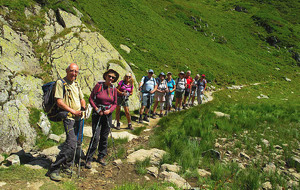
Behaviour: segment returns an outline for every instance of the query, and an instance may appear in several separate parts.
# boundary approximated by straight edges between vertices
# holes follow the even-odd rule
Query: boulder
[[[218,117],[225,117],[229,119],[230,119],[230,115],[229,114],[221,113],[223,112],[214,111],[214,114]]]
[[[161,166],[161,171],[169,171],[176,172],[176,173],[180,171],[181,167],[176,165],[164,164],[162,165]]]
[[[123,163],[121,159],[116,159],[118,160],[114,160],[113,163],[113,164],[118,165],[122,165]]]
[[[1,164],[5,159],[5,157],[0,154],[0,166]]]
[[[20,159],[18,155],[14,154],[10,156],[5,160],[7,160],[9,165],[20,165]]]
[[[59,150],[58,146],[54,146],[43,150],[41,154],[47,156],[54,156],[52,155],[56,156],[60,151],[60,148]]]
[[[76,16],[71,13],[66,12],[60,9],[58,9],[57,15],[59,19],[60,25],[61,23],[63,27],[68,28],[79,26],[83,25],[82,24],[82,23],[79,17]]]
[[[186,189],[190,189],[191,187],[189,183],[183,178],[176,173],[175,172],[171,172],[163,171],[165,172],[161,172],[159,176],[161,178],[165,181],[173,183],[179,188]]]
[[[57,135],[53,134],[50,134],[48,138],[57,142],[60,142],[61,137]]]
[[[203,169],[198,169],[198,174],[202,177],[206,177],[211,176],[211,173]]]
[[[285,76],[285,80],[288,82],[291,82],[291,79],[290,79],[286,77]]]
[[[270,182],[266,182],[262,184],[262,189],[267,190],[272,189],[272,184]]]
[[[270,144],[268,140],[264,139],[262,139],[262,143],[267,147],[269,147]]]
[[[90,126],[84,126],[83,133],[84,136],[89,137],[91,138],[93,135],[92,131],[92,127]]]
[[[244,159],[250,160],[250,158],[246,153],[242,152],[238,155],[242,158],[246,158]]]
[[[44,135],[48,135],[50,131],[51,127],[50,121],[49,121],[47,116],[42,112],[40,114],[40,119],[38,123],[38,126],[41,128]]]
[[[121,44],[120,43],[120,48],[126,52],[128,54],[129,54],[131,50],[128,46]]]
[[[266,165],[263,169],[264,172],[269,173],[275,173],[276,169],[276,168],[275,164],[271,163],[270,163]]]
[[[127,162],[130,163],[135,163],[137,161],[142,161],[149,157],[150,159],[150,163],[153,164],[159,164],[159,163],[163,156],[166,152],[165,151],[154,148],[149,150],[142,149],[138,150],[139,151],[134,152],[127,156]]]
[[[261,96],[257,96],[257,99],[268,99],[270,98],[266,95],[262,94],[259,95]]]
[[[158,176],[158,168],[156,167],[149,167],[147,168],[146,169],[148,174],[149,174],[155,177],[156,179]]]
[[[288,159],[287,164],[289,167],[293,167],[296,168],[297,172],[300,172],[300,158],[296,156],[293,156]]]
[[[243,88],[245,86],[241,85],[232,85],[231,87],[227,87],[227,89],[235,90],[239,90]]]
[[[113,138],[118,139],[128,139],[128,141],[132,141],[130,140],[138,138],[138,136],[132,134],[126,131],[122,132],[112,132],[112,134]]]
[[[2,187],[6,185],[6,182],[1,182],[0,180],[0,187]]]
[[[33,145],[35,144],[36,134],[35,130],[30,126],[29,122],[29,112],[27,108],[18,100],[11,100],[3,105],[2,110],[0,110],[0,119],[1,117],[0,124],[1,128],[0,133],[0,153],[3,152],[9,153],[13,150],[19,145],[26,151],[30,150]]]

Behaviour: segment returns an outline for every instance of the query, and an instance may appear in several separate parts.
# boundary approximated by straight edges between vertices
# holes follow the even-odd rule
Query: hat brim
[[[117,81],[119,77],[119,73],[113,69],[110,69],[104,73],[103,76],[104,81],[106,79],[106,75],[109,73],[114,73],[116,77],[114,81],[112,82],[116,82]]]

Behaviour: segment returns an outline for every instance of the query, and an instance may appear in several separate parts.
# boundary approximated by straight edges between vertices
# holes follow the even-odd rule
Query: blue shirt
[[[168,79],[165,80],[167,80],[167,84],[169,91],[172,91],[173,90],[175,85],[175,82],[172,78],[169,82]],[[174,95],[174,91],[170,94],[173,95]]]

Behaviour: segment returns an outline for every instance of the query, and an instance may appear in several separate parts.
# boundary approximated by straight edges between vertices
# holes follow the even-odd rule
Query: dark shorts
[[[185,90],[184,96],[189,96],[190,92],[190,90],[191,89],[187,88]]]
[[[117,105],[120,106],[129,107],[129,99],[126,99],[126,100],[122,97],[117,97]]]
[[[185,91],[179,92],[181,91],[175,91],[175,97],[181,99],[182,99],[184,92]]]

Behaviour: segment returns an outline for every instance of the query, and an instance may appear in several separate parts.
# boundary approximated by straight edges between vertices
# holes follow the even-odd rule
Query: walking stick
[[[109,123],[109,120],[107,115],[106,114],[107,124],[109,128],[110,134],[112,139],[113,147],[115,158],[116,159],[117,158],[116,153],[114,139],[112,135],[112,129]]]
[[[78,165],[79,163],[78,168],[78,179],[80,177],[80,173],[81,159],[82,146],[83,136],[84,121],[84,119],[82,119],[82,124],[81,135],[80,148],[79,152],[80,150],[79,157],[79,162]],[[78,132],[79,134],[79,131]]]

